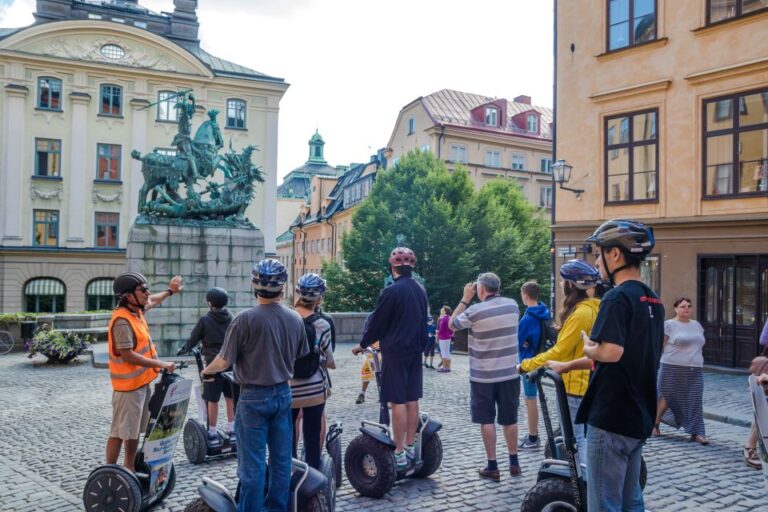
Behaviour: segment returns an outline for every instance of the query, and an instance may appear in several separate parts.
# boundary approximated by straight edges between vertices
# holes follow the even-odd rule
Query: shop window
[[[640,272],[642,281],[660,297],[660,260],[658,255],[650,255],[641,263]]]
[[[24,287],[24,300],[25,312],[40,313],[59,313],[65,311],[66,290],[64,284],[60,280],[52,278],[36,278],[27,282]]]

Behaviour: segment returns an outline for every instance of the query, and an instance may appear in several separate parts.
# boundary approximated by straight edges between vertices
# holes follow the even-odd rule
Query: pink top
[[[446,315],[440,317],[438,323],[438,339],[445,340],[452,338],[453,334],[449,326],[450,316]]]

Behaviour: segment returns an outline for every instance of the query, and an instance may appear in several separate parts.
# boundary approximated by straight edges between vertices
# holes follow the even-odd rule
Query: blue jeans
[[[238,512],[287,512],[289,502],[292,458],[291,459],[293,431],[291,421],[291,391],[287,382],[273,386],[257,387],[244,387],[240,394],[236,412],[235,425],[238,447],[238,476],[241,486]],[[266,501],[264,498],[267,445],[269,449],[269,483]]]
[[[585,466],[587,462],[586,455],[585,424],[575,424],[576,414],[583,399],[583,397],[579,397],[568,395],[567,398],[572,425],[578,450],[578,463]]]
[[[642,490],[639,483],[642,449],[645,441],[612,433],[588,424],[586,438],[588,508],[589,512],[644,512],[644,503]]]

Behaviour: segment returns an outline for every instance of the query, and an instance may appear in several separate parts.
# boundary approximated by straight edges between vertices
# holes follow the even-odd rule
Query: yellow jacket
[[[582,330],[589,334],[595,321],[600,303],[599,299],[592,298],[585,300],[578,304],[572,313],[566,320],[558,335],[556,344],[549,350],[539,354],[533,358],[522,361],[521,365],[522,371],[529,372],[544,365],[549,360],[567,362],[584,357],[581,333]],[[575,370],[562,375],[567,394],[582,397],[585,393],[589,382],[590,370]]]

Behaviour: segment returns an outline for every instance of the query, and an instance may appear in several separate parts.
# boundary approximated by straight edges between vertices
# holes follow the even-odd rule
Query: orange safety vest
[[[117,355],[114,345],[112,330],[114,322],[118,319],[124,319],[130,323],[136,342],[133,352],[150,358],[157,359],[157,353],[151,339],[148,325],[141,311],[138,318],[125,308],[119,307],[114,311],[108,327],[109,368],[112,386],[115,391],[131,391],[139,388],[151,382],[156,378],[158,373],[157,369],[135,365],[124,362],[122,358]]]

